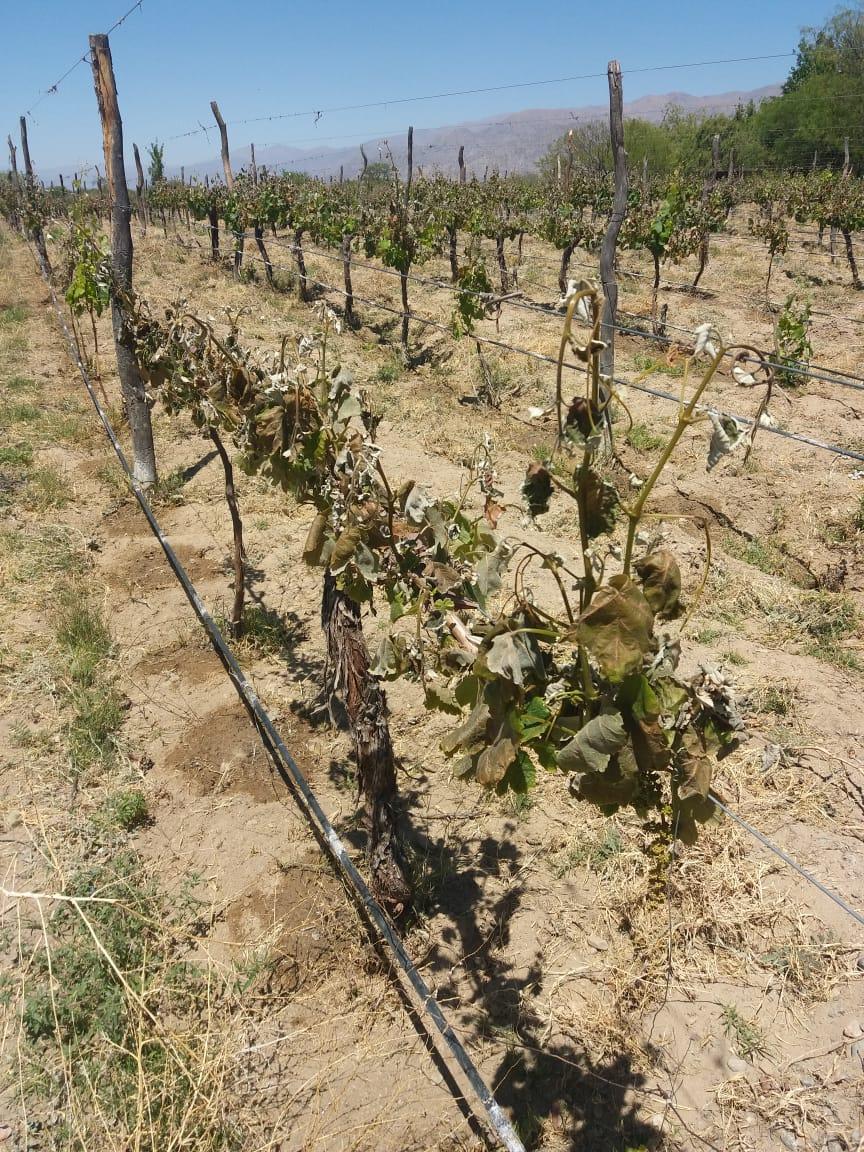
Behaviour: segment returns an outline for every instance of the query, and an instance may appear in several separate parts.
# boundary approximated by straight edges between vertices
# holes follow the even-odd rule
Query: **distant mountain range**
[[[458,171],[458,148],[464,144],[467,173],[482,176],[486,169],[515,172],[532,172],[551,144],[576,124],[608,118],[608,105],[591,105],[576,108],[554,109],[531,109],[478,121],[414,131],[414,163],[428,173],[440,172],[453,177]],[[256,150],[256,163],[269,169],[304,172],[318,177],[338,177],[341,168],[346,179],[358,175],[362,167],[360,144],[343,147],[314,146],[314,142],[304,149],[276,145]],[[735,91],[699,97],[681,92],[649,95],[625,104],[625,117],[660,121],[669,105],[680,107],[684,112],[728,113],[751,100],[757,103],[780,93],[780,85],[770,85],[751,91]],[[222,175],[221,159],[215,158],[185,165],[186,178]],[[407,163],[407,127],[405,132],[386,141],[396,163],[403,171]],[[370,164],[386,156],[384,141],[379,138],[362,142]],[[249,165],[249,145],[231,148],[232,166],[236,172]],[[249,131],[244,125],[228,131],[234,138]],[[179,175],[179,166],[169,165],[169,175]]]
[[[554,141],[576,125],[608,118],[608,105],[590,105],[563,109],[533,109],[432,129],[414,130],[414,163],[427,173],[440,172],[453,177],[458,171],[457,154],[464,144],[467,172],[481,177],[486,170],[531,173]],[[271,170],[304,172],[318,177],[338,177],[341,169],[346,179],[358,175],[363,167],[359,143],[346,147],[315,146],[314,142],[304,149],[279,145],[256,149],[256,163]],[[669,105],[678,107],[685,112],[728,113],[752,100],[757,104],[780,93],[780,85],[770,85],[750,91],[735,91],[701,97],[681,92],[645,96],[625,104],[625,117],[660,121]],[[370,163],[386,158],[386,147],[403,173],[407,165],[407,125],[406,132],[392,137],[365,140],[362,145]],[[250,164],[249,144],[238,145],[238,137],[249,137],[250,127],[229,125],[232,167],[236,173]],[[221,158],[217,155],[184,165],[186,179],[222,176]],[[39,173],[46,183],[59,180],[59,169],[48,169]],[[166,171],[169,176],[180,176],[180,164],[167,164]],[[135,182],[134,169],[126,172],[131,188]],[[68,168],[62,170],[67,181],[72,178]],[[218,140],[218,131],[214,123],[212,137]],[[93,183],[92,172],[87,181]]]

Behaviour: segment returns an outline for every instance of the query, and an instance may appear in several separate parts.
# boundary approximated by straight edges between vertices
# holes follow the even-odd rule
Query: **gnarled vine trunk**
[[[208,216],[211,250],[211,260],[218,263],[220,258],[219,223],[218,211],[215,209],[208,210]]]
[[[322,603],[322,624],[327,646],[326,690],[329,697],[337,697],[346,710],[357,768],[359,791],[367,805],[370,817],[368,853],[373,892],[396,916],[406,908],[412,897],[411,887],[406,877],[396,824],[398,788],[384,692],[369,670],[369,656],[362,630],[359,605],[338,588],[329,569],[325,574]]]
[[[268,254],[264,241],[264,233],[262,225],[256,220],[253,225],[254,238],[261,258],[263,263],[268,284],[273,284],[273,267]]]
[[[571,240],[565,246],[562,251],[561,261],[559,271],[559,286],[562,296],[566,294],[569,269],[570,262],[576,247],[576,240]]]
[[[298,296],[301,302],[307,302],[308,298],[307,279],[307,274],[303,249],[302,244],[303,228],[295,228],[293,236],[293,246],[298,272]]]
[[[843,228],[842,233],[844,240],[848,262],[850,267],[854,289],[861,290],[862,286],[855,258],[853,247],[852,238],[850,230]]]
[[[351,249],[352,239],[351,235],[346,233],[342,236],[341,251],[343,263],[343,275],[345,294],[345,300],[344,313],[346,321],[350,324],[354,321],[353,302],[353,289],[351,275]]]
[[[506,295],[510,287],[510,283],[505,254],[505,239],[503,234],[496,235],[496,255],[500,274],[501,292]]]
[[[459,277],[457,238],[457,230],[455,226],[447,224],[446,229],[448,236],[449,257],[451,277],[451,282],[456,283]]]

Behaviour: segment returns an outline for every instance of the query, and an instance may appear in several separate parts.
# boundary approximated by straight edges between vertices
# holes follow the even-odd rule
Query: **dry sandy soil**
[[[42,436],[7,419],[2,436],[35,435],[37,464],[62,476],[64,501],[31,500],[32,473],[4,503],[0,793],[5,808],[1,849],[8,889],[56,891],[81,844],[76,831],[120,784],[143,790],[151,819],[127,838],[169,893],[195,875],[207,915],[195,956],[219,974],[242,972],[214,1031],[226,1055],[221,1101],[247,1123],[249,1149],[451,1149],[480,1147],[409,1020],[358,918],[281,783],[118,472],[66,354],[45,290],[22,243],[6,235],[0,253],[0,306],[24,305],[13,377],[34,380],[40,406],[75,420],[65,435]],[[416,915],[404,928],[406,946],[528,1147],[543,1149],[861,1149],[864,1124],[864,929],[728,820],[707,826],[697,846],[673,853],[662,898],[652,886],[646,836],[635,817],[605,818],[569,797],[565,780],[546,775],[526,801],[501,800],[453,781],[438,745],[451,720],[426,713],[415,684],[388,685],[407,835],[419,879]],[[763,433],[748,464],[736,457],[708,476],[704,428],[684,439],[652,502],[692,592],[705,563],[704,537],[692,517],[709,517],[715,551],[707,591],[682,635],[687,669],[709,660],[733,676],[749,737],[721,764],[715,786],[729,803],[855,907],[864,909],[864,648],[857,611],[864,611],[863,475],[857,463]],[[339,337],[338,352],[385,413],[379,432],[389,475],[450,494],[483,431],[492,435],[501,486],[513,502],[532,451],[552,439],[551,422],[529,421],[528,406],[551,403],[552,367],[493,350],[486,352],[503,400],[498,412],[460,403],[478,382],[475,348],[436,330],[413,328],[417,365],[404,371],[392,348],[396,317],[358,303],[361,325]],[[250,599],[264,619],[280,621],[276,644],[244,642],[238,656],[333,822],[360,859],[364,838],[344,733],[333,730],[319,706],[323,651],[318,622],[319,576],[300,559],[309,513],[256,479],[240,476],[239,495],[247,536]],[[116,763],[70,787],[53,734],[62,730],[63,704],[48,675],[56,572],[29,550],[52,554],[52,532],[65,534],[109,619],[125,713]],[[312,328],[313,314],[290,293],[290,251],[272,244],[280,290],[267,289],[256,266],[240,283],[206,261],[200,232],[136,237],[136,286],[154,308],[179,298],[220,327],[240,308],[243,339],[274,350],[282,333]],[[230,530],[217,461],[187,422],[154,413],[161,482],[157,516],[208,605],[223,612],[230,601]],[[711,319],[727,339],[769,346],[773,317],[758,300],[766,259],[750,239],[725,237],[716,243],[700,296],[667,290],[670,322],[687,326]],[[812,275],[813,327],[814,362],[864,375],[864,300],[846,288],[847,271],[821,253],[798,250],[774,274],[779,296],[790,272]],[[783,427],[861,452],[864,446],[862,393],[812,381],[779,396],[772,410]],[[22,1126],[21,1021],[7,1012],[1,1103],[13,1148],[47,1148],[53,1101],[35,1105]],[[624,397],[643,436],[618,434],[626,466],[645,476],[655,449],[650,435],[671,428],[675,407],[632,390]],[[655,344],[619,337],[617,374],[675,393],[680,361]],[[560,318],[504,306],[500,339],[554,355]],[[28,901],[6,896],[4,950],[26,982],[27,949],[43,946]],[[537,526],[511,511],[506,530],[576,552],[575,516],[555,504]],[[526,241],[519,283],[535,301],[554,300],[555,253]],[[622,258],[624,309],[647,311],[646,263],[631,253]],[[395,304],[399,286],[380,272],[355,271],[357,295]],[[759,397],[721,376],[715,401],[730,412],[754,414]],[[446,324],[450,294],[413,285],[415,312]],[[104,386],[118,413],[106,322],[100,325]],[[310,276],[336,284],[339,265],[310,254]],[[385,624],[372,615],[365,624],[371,647]],[[3,365],[2,404],[15,400]],[[21,722],[45,740],[21,740]]]

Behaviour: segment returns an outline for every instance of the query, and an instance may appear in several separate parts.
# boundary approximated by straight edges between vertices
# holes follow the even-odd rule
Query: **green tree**
[[[165,180],[164,163],[164,143],[160,144],[158,140],[151,143],[148,147],[149,164],[148,169],[151,186]]]

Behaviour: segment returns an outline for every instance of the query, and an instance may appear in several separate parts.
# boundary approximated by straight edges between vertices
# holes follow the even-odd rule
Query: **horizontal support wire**
[[[405,275],[407,281],[440,290],[487,300],[492,305],[500,304],[548,316],[561,316],[555,308],[535,301],[459,287],[434,277],[424,277],[412,272]],[[767,358],[744,356],[737,362],[778,369],[801,377],[856,390],[864,391],[864,378],[830,368],[817,367],[804,367],[798,362],[787,364]],[[398,270],[355,259],[352,253],[350,266],[397,278],[403,275]],[[672,343],[666,337],[639,329],[615,324],[615,331],[666,344]],[[302,244],[302,251],[339,263],[343,261],[341,254],[309,244]],[[297,253],[299,247],[295,243],[270,236],[262,236],[265,246],[282,248]],[[255,239],[254,232],[229,233],[235,239]],[[665,325],[696,338],[693,330],[679,326]],[[621,314],[650,321],[651,317],[619,310]],[[538,281],[523,280],[523,282],[552,291],[550,287]],[[723,356],[734,355],[730,351]]]
[[[501,1146],[512,1152],[525,1152],[524,1146],[446,1018],[436,1000],[347,851],[343,842],[328,818],[298,765],[279,734],[161,528],[139,483],[133,476],[122,448],[95,390],[62,313],[52,284],[46,275],[58,321],[64,333],[70,355],[77,368],[130,487],[173,572],[249,714],[282,779],[288,786],[349,892],[379,941],[389,954],[393,968],[403,974],[414,994],[413,1006],[420,1020],[424,1016],[430,1019],[481,1105],[486,1118]],[[423,1031],[429,1042],[435,1044],[434,1031],[424,1024]]]
[[[781,437],[841,457],[864,462],[864,453],[841,447],[795,432],[760,424],[760,432]],[[353,300],[400,317],[407,315],[409,320],[453,336],[451,329],[437,321],[419,315],[410,311],[405,314],[402,309],[351,292]],[[558,361],[553,357],[514,345],[502,340],[471,333],[469,338],[484,344],[512,352],[537,361],[557,366]],[[641,384],[614,377],[614,383],[619,386],[627,387],[654,397],[680,404],[680,398],[670,393]],[[344,289],[317,279],[307,273],[303,278],[308,283],[346,298],[348,294]],[[748,417],[727,413],[732,418],[744,426],[752,427],[755,421]],[[572,371],[584,371],[583,365],[565,361],[562,367]],[[290,265],[269,260],[271,267],[296,272]],[[243,259],[265,264],[264,258],[246,252]],[[711,411],[710,406],[696,405],[696,411]]]

